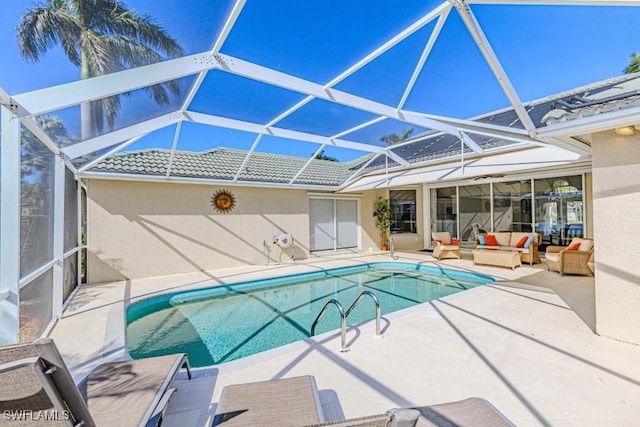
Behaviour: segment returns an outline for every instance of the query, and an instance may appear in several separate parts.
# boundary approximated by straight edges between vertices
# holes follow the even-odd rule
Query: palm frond
[[[78,42],[80,38],[81,28],[77,19],[64,8],[40,7],[31,9],[21,18],[16,29],[17,40],[21,55],[29,62],[37,62],[51,48],[59,43],[66,55],[73,64],[79,66],[81,62]]]

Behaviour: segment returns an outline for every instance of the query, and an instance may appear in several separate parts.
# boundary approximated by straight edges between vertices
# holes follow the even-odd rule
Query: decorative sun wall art
[[[222,214],[226,214],[230,212],[235,208],[236,204],[236,199],[234,194],[228,190],[224,189],[220,189],[214,193],[211,199],[211,204],[214,210],[218,213]]]

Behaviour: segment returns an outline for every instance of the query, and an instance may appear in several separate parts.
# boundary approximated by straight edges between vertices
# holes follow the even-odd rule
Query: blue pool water
[[[138,358],[181,352],[188,353],[192,366],[205,366],[237,359],[309,337],[312,323],[326,302],[333,298],[338,299],[346,310],[362,291],[371,290],[379,298],[382,315],[491,282],[492,278],[481,275],[407,263],[372,263],[364,265],[215,287],[199,290],[163,295],[147,299],[131,305],[127,310],[127,342],[131,357]],[[361,301],[348,318],[348,325],[375,318],[374,303],[368,298]],[[316,327],[316,334],[339,329],[340,319],[337,309],[330,307]]]

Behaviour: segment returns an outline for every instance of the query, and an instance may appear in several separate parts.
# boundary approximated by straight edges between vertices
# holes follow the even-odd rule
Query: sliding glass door
[[[310,212],[309,216],[310,232],[310,251],[346,249],[358,247],[358,223],[357,200],[329,199],[310,199]]]
[[[542,251],[548,245],[567,245],[573,237],[584,237],[584,212],[582,174],[549,178],[530,179],[482,184],[475,184],[431,189],[430,195],[431,231],[448,231],[456,238],[459,230],[462,245],[469,247],[473,245],[474,238],[473,227],[487,231],[508,231],[529,232],[534,230],[542,235]]]

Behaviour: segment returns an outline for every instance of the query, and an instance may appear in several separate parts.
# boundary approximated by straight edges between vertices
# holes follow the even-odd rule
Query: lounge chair
[[[448,232],[432,232],[432,240],[434,245],[433,256],[439,260],[445,258],[454,258],[461,259],[460,246],[460,242],[457,240],[451,238],[451,234]]]
[[[175,390],[171,386],[181,368],[185,367],[191,379],[187,355],[181,354],[126,361],[104,363],[93,370],[80,386],[76,385],[53,341],[48,337],[29,343],[12,345],[0,347],[0,412],[22,418],[18,425],[43,425],[42,420],[55,421],[58,425],[81,426],[154,426],[160,423],[170,397]]]
[[[470,398],[460,401],[413,408],[395,408],[381,414],[341,420],[325,422],[314,377],[310,376],[297,377],[260,382],[230,385],[223,388],[212,426],[229,427],[247,427],[257,425],[324,427],[324,426],[339,427],[355,426],[368,427],[462,427],[466,426],[489,427],[510,427],[515,426],[486,400],[478,398]]]
[[[593,254],[594,246],[592,239],[574,237],[568,246],[547,246],[545,255],[547,270],[559,272],[561,276],[565,274],[593,275],[593,271],[589,265],[589,262]]]

